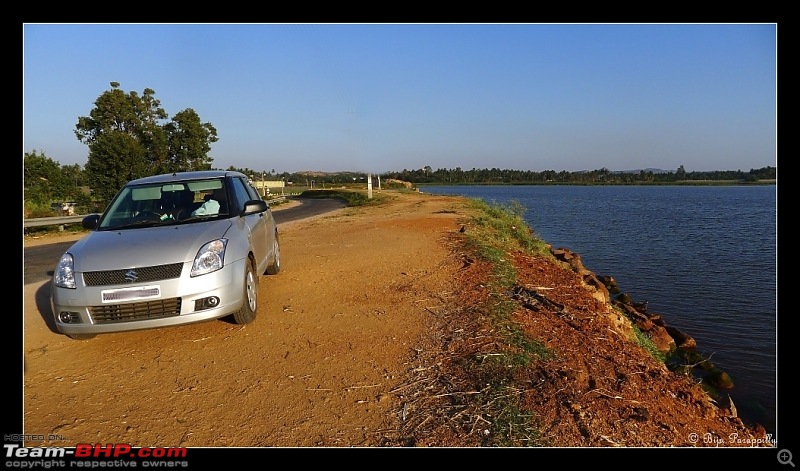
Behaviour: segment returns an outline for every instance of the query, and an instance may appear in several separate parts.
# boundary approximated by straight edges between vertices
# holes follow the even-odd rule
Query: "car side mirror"
[[[242,215],[247,215],[267,211],[268,207],[267,203],[263,200],[250,200],[245,203],[244,210]]]
[[[90,230],[95,230],[100,218],[100,214],[90,214],[82,219],[82,228]]]

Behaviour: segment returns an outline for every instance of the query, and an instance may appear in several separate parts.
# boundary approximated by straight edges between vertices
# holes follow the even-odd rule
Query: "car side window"
[[[261,195],[259,194],[257,189],[253,186],[252,182],[251,182],[247,184],[248,191],[252,197],[251,199],[259,200],[262,199]]]
[[[244,206],[246,202],[252,199],[247,190],[246,186],[242,180],[238,178],[234,178],[232,181],[233,185],[233,189],[236,197],[237,214],[241,214],[244,209]]]

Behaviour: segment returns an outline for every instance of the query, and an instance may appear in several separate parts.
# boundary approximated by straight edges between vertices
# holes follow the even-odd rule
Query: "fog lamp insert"
[[[220,299],[215,296],[199,299],[195,301],[195,311],[213,308],[218,306],[220,303]]]
[[[77,312],[70,312],[64,311],[58,314],[58,318],[61,323],[68,324],[74,324],[81,323],[81,319]]]

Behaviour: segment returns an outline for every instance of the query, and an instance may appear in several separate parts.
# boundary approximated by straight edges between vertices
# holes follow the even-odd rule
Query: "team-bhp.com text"
[[[74,449],[61,447],[25,447],[15,444],[4,444],[6,461],[5,468],[36,469],[45,469],[63,467],[96,468],[125,467],[154,467],[163,468],[188,467],[188,461],[179,459],[187,457],[187,448],[151,448],[147,447],[135,448],[127,444],[78,444]]]

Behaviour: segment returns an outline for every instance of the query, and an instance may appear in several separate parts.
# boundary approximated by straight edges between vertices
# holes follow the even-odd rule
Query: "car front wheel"
[[[247,324],[251,322],[255,319],[257,310],[258,278],[255,273],[254,267],[252,262],[248,262],[244,278],[244,284],[243,291],[244,299],[241,308],[232,315],[236,324]]]

